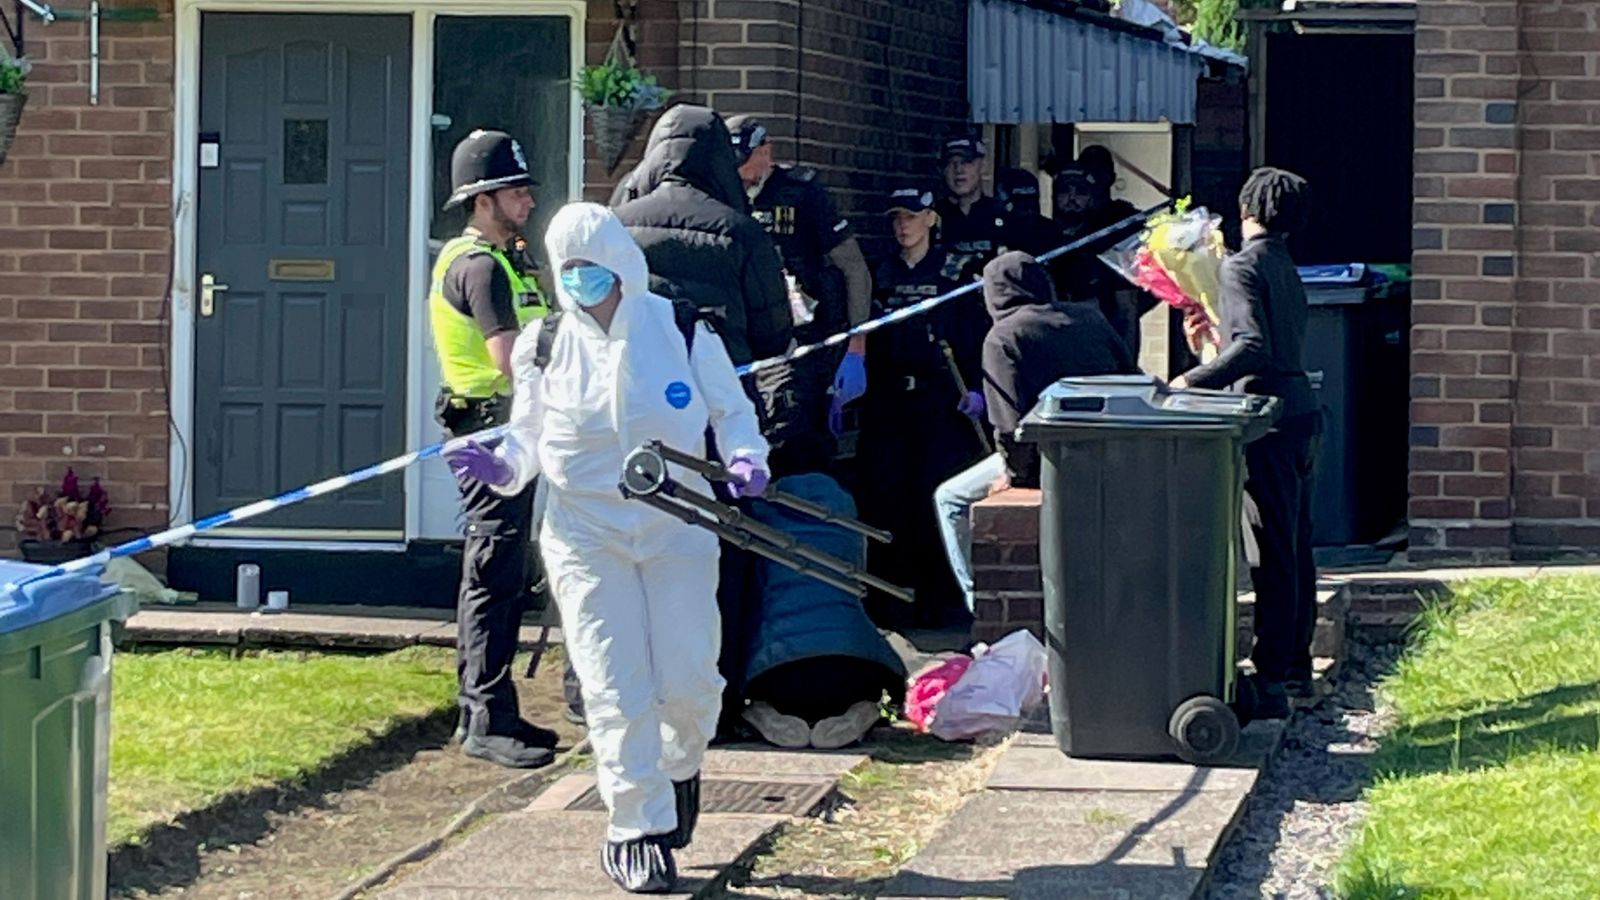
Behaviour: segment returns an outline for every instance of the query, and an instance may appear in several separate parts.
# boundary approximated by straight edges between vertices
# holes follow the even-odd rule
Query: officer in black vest
[[[837,209],[814,168],[776,164],[769,129],[754,116],[742,115],[727,119],[742,180],[752,204],[752,216],[762,223],[778,248],[797,314],[795,336],[799,344],[813,344],[865,320],[870,313],[872,297],[871,273],[847,220]],[[779,475],[825,469],[836,451],[827,426],[837,427],[838,409],[863,395],[866,389],[865,340],[857,336],[845,347],[826,353],[814,353],[796,362],[789,400],[805,407],[806,415],[785,421],[766,435],[772,446],[772,470]]]
[[[981,350],[990,322],[980,291],[972,290],[920,314],[870,333],[869,386],[863,405],[858,452],[860,479],[857,493],[862,520],[893,533],[893,543],[869,547],[869,569],[889,581],[912,587],[917,599],[910,623],[903,605],[872,594],[867,605],[879,624],[891,628],[908,624],[937,627],[961,620],[966,614],[964,601],[949,567],[933,564],[931,555],[941,542],[931,499],[937,486],[984,455],[974,423],[986,422],[986,405],[982,390]],[[959,262],[931,239],[938,220],[932,191],[909,185],[893,191],[884,207],[898,250],[875,270],[876,314],[887,314],[953,292],[965,283]]]
[[[943,146],[940,171],[945,191],[935,208],[939,218],[937,240],[949,254],[959,262],[963,278],[969,280],[981,278],[983,267],[991,260],[1015,246],[1008,213],[1001,201],[982,192],[983,163],[988,153],[982,140],[972,135],[948,139]]]

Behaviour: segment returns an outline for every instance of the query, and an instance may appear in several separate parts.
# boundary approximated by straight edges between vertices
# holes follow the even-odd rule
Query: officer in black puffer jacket
[[[693,305],[714,325],[735,365],[781,355],[790,348],[794,322],[778,252],[762,225],[750,216],[729,130],[713,109],[682,104],[665,112],[652,130],[643,160],[620,184],[614,197],[616,214],[645,253],[650,273],[650,290],[678,303]],[[718,600],[724,636],[719,668],[726,681],[720,733],[727,736],[739,727],[743,711],[744,649],[755,602],[755,559],[748,553],[724,544],[719,564]],[[791,401],[796,375],[791,365],[779,365],[744,380],[761,419],[763,435],[791,432],[805,424],[802,406]],[[775,477],[791,474],[775,468]]]
[[[650,290],[675,301],[695,305],[711,318],[735,366],[784,353],[790,344],[794,322],[777,252],[762,226],[747,214],[747,204],[728,130],[717,113],[703,106],[680,105],[665,112],[652,130],[643,160],[619,189],[615,212],[645,253],[650,272]]]

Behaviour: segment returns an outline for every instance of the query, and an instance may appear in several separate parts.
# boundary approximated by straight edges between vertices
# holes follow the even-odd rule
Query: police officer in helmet
[[[795,338],[801,344],[814,343],[866,320],[871,311],[872,287],[870,269],[845,217],[840,214],[813,168],[777,164],[768,128],[755,116],[739,115],[727,119],[741,178],[752,204],[752,216],[760,221],[777,246],[794,301],[802,314],[796,321]],[[773,445],[773,471],[783,474],[824,468],[834,451],[825,425],[837,432],[841,407],[863,395],[866,389],[865,338],[858,336],[841,352],[812,354],[797,361],[792,397],[807,410],[791,433],[767,434]],[[825,399],[831,386],[833,397],[830,405]]]
[[[451,158],[452,193],[444,208],[464,208],[467,227],[441,249],[433,270],[429,300],[430,321],[444,382],[436,404],[436,418],[452,436],[462,436],[508,421],[513,387],[511,352],[522,327],[548,310],[535,282],[522,269],[521,234],[535,205],[529,189],[534,185],[521,146],[503,131],[476,130],[459,143]],[[457,615],[462,747],[467,755],[511,767],[530,768],[551,763],[557,735],[520,718],[512,668],[526,588],[533,512],[533,485],[513,497],[502,497],[488,485],[453,465],[461,495],[466,537]]]

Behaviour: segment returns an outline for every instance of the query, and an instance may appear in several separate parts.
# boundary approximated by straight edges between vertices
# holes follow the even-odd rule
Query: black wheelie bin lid
[[[1274,397],[1188,388],[1177,391],[1150,375],[1116,375],[1061,379],[1041,393],[1038,403],[1022,421],[1017,434],[1021,440],[1031,442],[1047,441],[1070,432],[1197,431],[1235,433],[1247,444],[1266,434],[1275,422],[1281,409],[1280,401]]]

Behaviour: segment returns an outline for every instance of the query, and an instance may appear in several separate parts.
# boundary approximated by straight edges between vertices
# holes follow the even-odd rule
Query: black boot
[[[602,852],[602,865],[607,875],[622,889],[631,893],[666,893],[674,887],[677,875],[671,849],[666,844],[663,835],[653,835],[619,842],[608,841]]]
[[[701,776],[697,773],[687,780],[673,783],[678,824],[675,830],[664,838],[671,849],[683,849],[691,843],[700,812]]]

